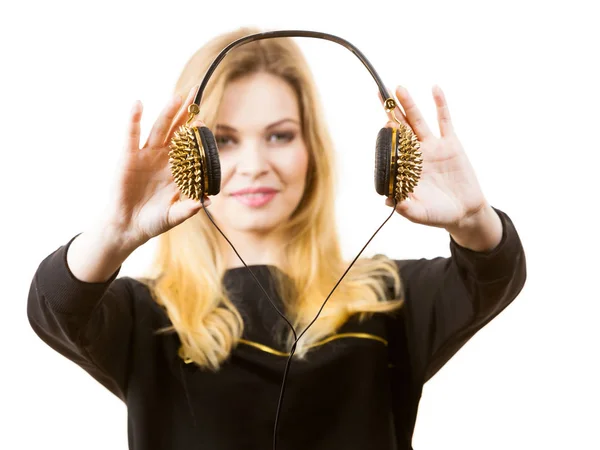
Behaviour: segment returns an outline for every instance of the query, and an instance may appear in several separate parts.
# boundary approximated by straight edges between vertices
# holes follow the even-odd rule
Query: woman
[[[139,148],[141,104],[133,106],[122,162],[104,222],[76,236],[43,260],[34,276],[28,302],[28,317],[35,332],[54,349],[78,364],[128,405],[129,445],[131,449],[269,449],[282,376],[293,336],[244,265],[207,218],[200,202],[181,196],[171,177],[168,159],[170,136],[184,121],[201,77],[220,50],[232,41],[260,30],[244,28],[213,39],[190,58],[175,87],[176,97],[162,110],[144,146]],[[395,115],[412,127],[421,142],[424,169],[410,201],[397,204],[397,212],[413,222],[448,230],[452,257],[395,261],[383,255],[358,260],[328,301],[319,318],[298,343],[289,374],[278,433],[278,449],[410,449],[421,388],[477,331],[505,308],[521,291],[526,277],[524,250],[510,217],[488,204],[453,128],[442,91],[434,88],[441,137],[434,137],[407,91],[399,87],[396,92],[405,113],[398,109]],[[334,218],[334,153],[309,69],[298,47],[288,37],[251,42],[235,49],[221,62],[206,89],[199,124],[215,131],[222,171],[220,194],[203,203],[297,331],[305,328],[349,264],[342,256]],[[127,256],[154,236],[158,238],[158,251],[148,278],[116,277]]]

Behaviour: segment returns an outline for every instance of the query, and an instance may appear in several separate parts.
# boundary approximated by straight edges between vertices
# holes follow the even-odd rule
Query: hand
[[[123,152],[113,187],[107,211],[106,225],[119,234],[122,240],[130,246],[138,246],[150,239],[176,226],[195,214],[202,208],[201,202],[183,196],[173,179],[169,163],[169,146],[172,135],[180,126],[185,124],[188,116],[187,107],[192,103],[197,86],[190,91],[183,105],[180,96],[173,97],[162,111],[153,126],[143,147],[139,146],[142,107],[141,102],[136,102],[132,108]],[[192,126],[203,126],[201,122],[195,121]],[[210,201],[206,195],[204,205],[210,205]]]
[[[406,89],[398,85],[396,92],[397,97],[404,110],[404,114],[397,106],[394,112],[399,121],[410,126],[421,143],[420,150],[422,152],[423,168],[420,179],[413,192],[408,194],[408,199],[397,204],[396,211],[412,222],[447,229],[457,229],[470,218],[489,206],[483,194],[474,171],[460,142],[454,131],[447,103],[441,88],[434,86],[432,91],[437,110],[437,115],[440,134],[439,138],[431,132],[415,103]],[[398,127],[390,112],[387,127]],[[393,197],[388,197],[385,202],[387,206],[393,206]]]

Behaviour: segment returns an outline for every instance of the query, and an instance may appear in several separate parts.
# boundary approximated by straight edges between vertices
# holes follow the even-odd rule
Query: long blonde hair
[[[204,92],[199,119],[213,130],[227,83],[239,77],[259,72],[266,72],[283,78],[294,89],[300,106],[301,128],[309,153],[305,190],[299,204],[286,223],[280,226],[284,236],[288,236],[281,271],[269,269],[275,281],[275,286],[285,306],[285,314],[299,333],[314,318],[325,299],[349,265],[342,257],[335,219],[334,192],[336,178],[333,145],[325,124],[317,91],[307,63],[300,49],[291,38],[274,38],[247,43],[232,50],[217,67]],[[224,288],[222,278],[227,267],[218,242],[222,238],[204,212],[200,212],[157,238],[158,248],[145,282],[156,302],[164,307],[173,325],[158,331],[176,331],[180,337],[183,353],[201,367],[217,370],[237,344],[243,332],[243,319]],[[384,255],[358,259],[329,299],[319,318],[308,330],[297,344],[295,357],[304,358],[309,345],[333,333],[354,314],[360,314],[359,321],[376,312],[392,312],[402,306],[400,277],[395,262]],[[197,84],[219,52],[236,39],[262,31],[252,27],[243,27],[212,39],[193,54],[184,68],[175,86],[175,92],[183,96]],[[387,299],[386,277],[392,279],[394,299]],[[290,333],[285,341],[288,348],[294,340]],[[282,274],[290,280],[287,284]]]

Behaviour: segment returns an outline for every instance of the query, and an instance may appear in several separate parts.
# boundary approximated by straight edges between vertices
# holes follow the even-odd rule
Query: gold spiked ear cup
[[[411,128],[403,124],[399,124],[398,128],[383,127],[378,134],[376,142],[374,180],[377,193],[389,197],[394,196],[399,203],[407,198],[409,193],[412,193],[420,178],[422,170],[422,161],[419,141]]]
[[[170,145],[169,160],[173,177],[181,192],[190,198],[198,200],[205,194],[214,196],[220,192],[221,172],[217,145],[213,133],[206,127],[190,127],[183,125],[175,132]],[[383,127],[378,134],[376,144],[374,177],[376,193],[389,197],[394,196],[398,202],[407,198],[409,193],[412,193],[419,180],[422,170],[422,161],[419,142],[413,131],[401,123],[398,128]]]
[[[172,175],[176,184],[182,193],[193,199],[199,200],[205,195],[215,195],[220,192],[221,172],[217,146],[213,133],[206,127],[191,127],[183,125],[175,132],[170,144],[169,161]]]

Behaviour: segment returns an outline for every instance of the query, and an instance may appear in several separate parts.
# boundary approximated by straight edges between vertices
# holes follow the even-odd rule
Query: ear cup
[[[390,196],[390,176],[392,176],[390,168],[390,162],[393,161],[392,156],[392,145],[393,147],[392,139],[393,129],[385,127],[379,131],[376,142],[375,155],[375,165],[374,176],[375,188],[378,194],[386,196]],[[394,147],[394,155],[396,150]]]
[[[202,146],[205,153],[203,162],[206,169],[205,173],[207,177],[208,187],[206,194],[211,195],[215,195],[220,192],[221,174],[220,163],[216,141],[212,132],[208,127],[203,126],[197,129],[200,137]]]
[[[170,143],[169,162],[174,181],[182,193],[190,198],[199,200],[205,195],[215,195],[220,192],[221,172],[217,144],[212,132],[206,127],[190,127],[186,125],[182,125],[175,131]]]

